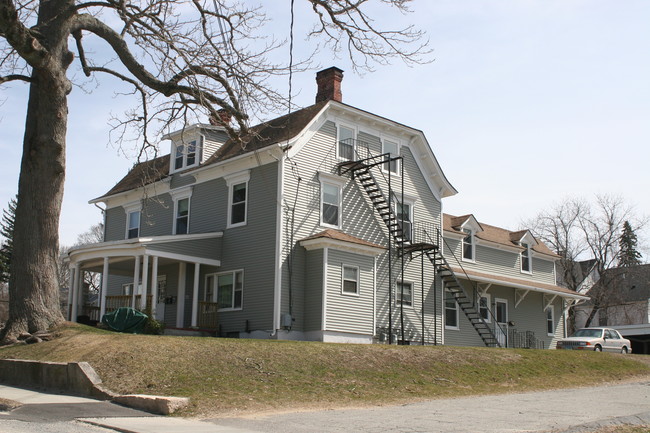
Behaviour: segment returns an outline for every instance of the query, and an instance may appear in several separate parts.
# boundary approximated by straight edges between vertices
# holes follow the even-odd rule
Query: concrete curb
[[[141,395],[119,395],[103,387],[101,378],[87,362],[60,363],[28,360],[6,359],[0,359],[0,382],[9,385],[46,391],[66,393],[93,398],[100,400],[110,400],[125,406],[143,410],[153,413],[167,415],[187,406],[189,402],[188,398]]]

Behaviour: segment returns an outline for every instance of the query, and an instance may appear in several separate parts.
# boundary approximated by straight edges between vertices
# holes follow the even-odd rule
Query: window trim
[[[407,280],[397,280],[395,284],[395,295],[394,297],[396,306],[401,306],[409,308],[414,308],[414,282]],[[401,291],[398,287],[399,284],[410,286],[410,304],[402,304],[401,299],[398,299],[398,294],[401,295]]]
[[[554,336],[555,334],[556,329],[555,324],[555,314],[553,305],[551,305],[545,309],[546,323],[546,328],[547,336]],[[553,331],[554,332],[548,332],[549,328],[549,319],[548,314],[549,310],[551,314],[550,320],[550,324]]]
[[[530,243],[522,242],[519,244],[525,249],[520,252],[519,256],[520,262],[520,272],[527,274],[533,274],[532,259],[532,249]],[[528,264],[528,269],[524,269],[524,256],[526,257],[526,261]]]
[[[444,314],[443,318],[444,322],[444,328],[448,330],[460,330],[460,325],[459,306],[455,298],[451,295],[451,291],[445,288],[443,292],[443,300]],[[447,325],[447,311],[454,311],[455,317],[456,326]],[[447,306],[447,293],[449,293],[454,302],[454,308],[452,309]]]
[[[241,307],[228,307],[224,308],[218,307],[217,312],[240,311],[244,309],[244,269],[236,269],[231,271],[211,273],[204,275],[204,299],[207,293],[207,282],[209,277],[214,277],[214,283],[216,287],[213,287],[213,302],[218,302],[219,296],[218,292],[219,288],[218,282],[219,276],[228,275],[232,275],[233,280],[232,303],[234,305],[236,289],[235,291],[236,274],[241,273]]]
[[[336,148],[335,152],[337,160],[344,161],[350,161],[350,159],[345,158],[341,156],[339,151],[340,139],[340,128],[342,127],[350,130],[353,132],[353,136],[352,140],[354,140],[352,144],[353,159],[354,161],[354,157],[356,149],[356,143],[358,139],[358,130],[356,126],[350,124],[338,122],[336,124]]]
[[[358,266],[355,266],[343,264],[341,266],[341,294],[345,296],[349,296],[358,297],[360,296],[360,270]],[[345,277],[345,269],[347,268],[355,270],[356,278],[354,281],[356,285],[356,291],[354,292],[345,291],[345,281],[353,281]]]
[[[202,143],[201,136],[188,140],[182,140],[177,142],[173,142],[170,157],[170,174],[186,170],[186,169],[198,166],[201,159],[201,155]],[[188,165],[187,163],[188,155],[187,148],[193,144],[194,146],[194,163]],[[182,158],[181,166],[176,169],[176,162],[178,158],[177,154],[179,146],[183,147],[181,158]]]
[[[408,237],[409,241],[413,239],[414,219],[415,200],[410,199],[404,196],[404,205],[409,206],[409,219],[408,221],[410,225],[410,232]],[[396,217],[399,217],[398,206],[401,204],[396,194],[393,201],[394,207],[393,209],[395,213]],[[402,221],[401,219],[397,218],[397,222],[398,221]]]
[[[466,228],[464,227],[460,229],[465,235],[461,241],[461,260],[467,262],[476,263],[476,245],[475,230],[471,228]],[[466,242],[464,241],[469,237],[471,240],[471,258],[465,258],[465,246]]]
[[[228,197],[227,220],[226,228],[233,228],[247,225],[247,217],[250,194],[249,184],[251,172],[250,170],[245,170],[245,171],[232,174],[224,177],[228,188]],[[234,192],[234,187],[243,184],[245,184],[246,197],[244,201],[244,220],[233,224],[231,221],[232,217],[233,198]]]
[[[396,148],[397,153],[395,156],[399,157],[401,154],[402,144],[401,146],[400,140],[389,136],[381,137],[381,154],[387,153],[385,149],[385,144],[387,141],[395,144],[397,149]],[[395,161],[396,165],[396,170],[397,171],[393,172],[385,168],[388,163],[381,164],[381,168],[382,172],[389,173],[393,176],[401,177],[401,163],[404,161],[399,159]]]

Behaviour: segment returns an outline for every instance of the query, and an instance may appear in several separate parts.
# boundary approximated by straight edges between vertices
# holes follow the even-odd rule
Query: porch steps
[[[441,253],[439,246],[432,242],[412,242],[411,234],[405,234],[402,225],[394,209],[390,206],[389,202],[372,172],[371,168],[385,163],[387,155],[380,155],[361,160],[344,162],[339,164],[339,174],[351,172],[353,177],[357,179],[369,198],[374,208],[385,224],[397,247],[405,254],[421,250],[426,255],[441,278],[444,286],[453,296],[458,305],[470,322],[486,346],[491,347],[501,347],[493,331],[481,316],[477,306],[468,295],[464,287],[460,282],[445,258]]]

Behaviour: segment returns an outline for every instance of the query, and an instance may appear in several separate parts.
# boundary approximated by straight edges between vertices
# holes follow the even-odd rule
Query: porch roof
[[[145,255],[155,256],[172,261],[179,261],[212,266],[220,266],[220,259],[217,255],[223,232],[214,232],[213,233],[182,235],[146,237],[98,243],[85,245],[69,250],[67,254],[67,258],[71,264],[82,263],[84,268],[100,267],[105,257],[116,261],[121,258]]]
[[[452,270],[457,274],[458,278],[465,279],[465,274],[473,280],[482,283],[489,283],[501,285],[518,289],[528,290],[556,295],[566,298],[570,298],[578,300],[588,300],[589,297],[559,286],[538,282],[516,278],[478,272],[471,270],[463,270],[457,267],[451,266]]]

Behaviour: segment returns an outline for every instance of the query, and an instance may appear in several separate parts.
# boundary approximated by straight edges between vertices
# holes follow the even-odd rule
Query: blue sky
[[[331,53],[321,53],[313,70],[295,75],[293,87],[301,90],[294,102],[301,106],[311,105],[315,94],[314,74],[320,67],[337,66],[344,70],[343,99],[346,103],[411,126],[423,130],[448,179],[460,193],[444,201],[443,211],[454,214],[473,213],[481,222],[514,229],[520,222],[568,196],[592,197],[596,193],[620,194],[642,214],[650,214],[650,75],[650,0],[416,0],[412,6],[415,13],[404,17],[395,13],[376,17],[381,23],[413,24],[427,31],[433,51],[431,63],[410,68],[397,63],[379,67],[361,77],[354,74],[346,58],[333,59]],[[103,82],[96,86],[74,89],[70,97],[67,179],[60,230],[62,245],[72,244],[78,234],[102,219],[99,210],[86,202],[110,189],[135,162],[133,149],[117,149],[109,141],[107,121],[111,114],[118,115],[128,107],[126,100],[113,97],[113,82]],[[3,157],[0,173],[0,206],[4,207],[17,191],[27,87],[18,83],[3,87],[0,94],[0,147]],[[278,6],[269,31],[285,31],[289,1],[273,0]],[[297,55],[313,45],[299,35],[296,41]],[[304,10],[298,1],[298,34],[305,29]],[[288,61],[287,50],[276,52],[277,61]],[[279,82],[280,89],[286,93],[286,82]]]

